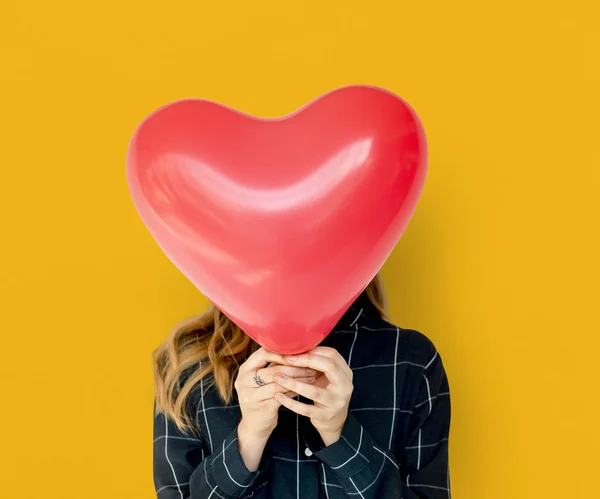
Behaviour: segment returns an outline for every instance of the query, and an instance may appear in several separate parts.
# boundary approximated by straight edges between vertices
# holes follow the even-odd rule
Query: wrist
[[[341,437],[341,430],[333,432],[319,432],[320,435],[322,440],[326,447],[331,445],[338,441]]]
[[[269,438],[273,430],[258,432],[254,431],[250,428],[248,426],[243,417],[238,426],[238,439],[251,444],[264,444]]]
[[[250,431],[242,419],[238,425],[238,448],[244,464],[249,472],[255,472],[259,470],[261,459],[269,438],[270,434],[263,434]]]

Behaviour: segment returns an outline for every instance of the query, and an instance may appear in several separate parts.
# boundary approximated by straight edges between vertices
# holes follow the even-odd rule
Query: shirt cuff
[[[262,474],[266,466],[266,461],[262,460],[259,468],[256,472],[251,472],[247,469],[239,450],[237,426],[223,442],[221,447],[214,450],[215,457],[211,459],[206,471],[212,478],[212,482],[221,489],[229,496],[238,497],[249,487],[254,483],[258,476]]]
[[[349,412],[339,440],[317,452],[313,455],[331,468],[339,478],[348,478],[360,472],[370,463],[374,450],[374,442],[356,418]]]

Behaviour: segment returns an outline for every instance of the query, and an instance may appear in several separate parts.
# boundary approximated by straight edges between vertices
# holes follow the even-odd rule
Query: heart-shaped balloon
[[[327,93],[293,113],[277,119],[256,118],[208,100],[188,99],[174,102],[156,110],[141,123],[131,139],[127,160],[127,179],[134,203],[145,225],[167,256],[212,302],[258,343],[273,351],[287,354],[304,352],[320,343],[382,266],[405,229],[416,207],[426,177],[427,149],[423,126],[413,109],[399,97],[378,87],[348,86]]]

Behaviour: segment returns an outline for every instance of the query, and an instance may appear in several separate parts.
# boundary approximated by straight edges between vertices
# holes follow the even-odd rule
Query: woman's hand
[[[302,383],[310,385],[314,380],[314,370],[301,367],[296,367],[284,364],[283,356],[261,348],[247,359],[240,367],[234,386],[238,396],[242,418],[238,426],[239,449],[246,466],[250,471],[254,471],[258,468],[264,448],[269,437],[277,424],[280,404],[273,396],[277,393],[289,391],[274,382],[275,373],[284,373],[292,379],[297,379]],[[296,394],[288,393],[294,397]]]
[[[238,396],[242,417],[241,425],[252,434],[258,437],[268,437],[277,425],[279,402],[274,399],[275,394],[289,391],[274,382],[275,375],[280,372],[291,378],[307,384],[314,382],[315,371],[309,368],[284,365],[283,356],[260,348],[241,365],[234,386]]]
[[[309,368],[323,373],[312,385],[286,376],[277,376],[276,383],[282,387],[281,391],[275,393],[276,400],[289,409],[301,415],[309,417],[313,425],[318,431],[327,447],[339,439],[348,414],[348,409],[351,396],[353,392],[353,373],[342,356],[335,349],[327,347],[317,347],[305,354],[284,357],[286,364],[298,367]],[[291,398],[283,393],[285,390],[292,391],[313,401],[314,405],[305,404]]]

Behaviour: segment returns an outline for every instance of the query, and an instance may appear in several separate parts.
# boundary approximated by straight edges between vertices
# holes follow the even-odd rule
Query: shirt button
[[[305,454],[308,458],[309,457],[313,455],[313,453],[307,446],[305,449]]]

